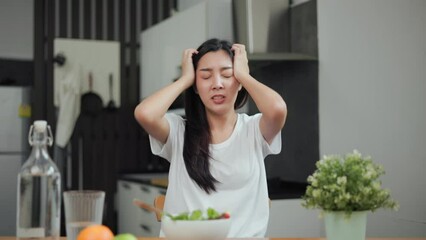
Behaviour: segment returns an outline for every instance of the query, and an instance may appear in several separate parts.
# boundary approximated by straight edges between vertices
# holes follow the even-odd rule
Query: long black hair
[[[194,90],[195,86],[193,87],[189,87],[185,92],[185,103],[186,125],[185,129],[183,154],[185,165],[189,175],[206,193],[210,193],[212,191],[216,191],[215,183],[219,182],[211,175],[209,164],[210,155],[209,150],[209,145],[211,141],[210,128],[208,123],[204,105],[199,96]],[[211,39],[204,42],[198,49],[198,54],[193,55],[192,59],[193,59],[194,70],[196,71],[200,59],[208,52],[223,50],[228,53],[233,61],[234,54],[231,50],[232,45],[228,41],[216,39]],[[238,93],[236,101],[234,105],[234,109],[240,109],[247,101],[248,95],[246,90],[243,87]]]

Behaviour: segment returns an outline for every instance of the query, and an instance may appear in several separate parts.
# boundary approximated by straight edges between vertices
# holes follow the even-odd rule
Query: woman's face
[[[196,71],[196,88],[201,99],[206,108],[206,112],[220,115],[228,113],[230,111],[234,111],[234,106],[240,86],[239,82],[235,78],[233,74],[233,65],[232,60],[228,53],[223,50],[213,52],[209,52],[200,58]]]

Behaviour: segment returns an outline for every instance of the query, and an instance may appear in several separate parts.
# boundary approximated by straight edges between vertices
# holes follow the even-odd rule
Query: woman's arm
[[[166,112],[177,97],[186,89],[194,84],[195,74],[192,61],[192,55],[198,52],[194,49],[186,49],[183,54],[182,61],[182,76],[176,81],[166,86],[145,99],[135,108],[134,115],[139,124],[153,137],[163,143],[166,143],[169,133],[170,127],[165,117]]]
[[[234,44],[231,49],[234,50],[234,76],[248,92],[254,101],[257,107],[262,114],[260,121],[260,130],[263,136],[268,143],[271,143],[276,134],[283,128],[287,114],[287,109],[286,104],[281,96],[275,91],[253,78],[249,73],[247,54],[244,45],[238,44]]]

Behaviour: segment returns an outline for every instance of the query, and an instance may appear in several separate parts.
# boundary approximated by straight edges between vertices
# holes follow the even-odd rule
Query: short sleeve
[[[268,155],[271,154],[279,154],[281,151],[282,146],[281,137],[281,131],[279,131],[273,139],[270,145],[267,141],[263,139],[264,144],[263,149],[264,147],[264,152],[269,152]]]
[[[153,154],[161,157],[169,161],[170,163],[173,153],[174,150],[175,152],[176,144],[174,144],[177,140],[179,136],[179,132],[183,132],[184,125],[184,121],[182,117],[178,115],[171,113],[167,113],[165,116],[169,124],[170,128],[169,136],[168,136],[167,140],[164,144],[156,139],[150,135],[149,136],[151,150]]]
[[[281,137],[281,131],[279,131],[270,144],[266,141],[261,133],[260,128],[260,119],[262,115],[263,114],[259,113],[255,115],[254,114],[252,123],[255,132],[255,136],[257,140],[261,145],[262,149],[263,157],[265,157],[271,154],[279,154],[281,151],[282,146]]]

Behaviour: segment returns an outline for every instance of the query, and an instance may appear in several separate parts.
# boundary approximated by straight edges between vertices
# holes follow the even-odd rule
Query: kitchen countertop
[[[122,175],[117,179],[128,181],[141,183],[145,184],[149,184],[155,186],[166,188],[167,188],[168,182],[168,173],[144,173],[142,174],[126,174]]]
[[[301,183],[284,181],[280,179],[276,178],[268,179],[268,188],[269,196],[271,200],[284,199],[296,199],[301,198],[305,191],[307,184],[305,183]],[[125,174],[120,176],[118,180],[122,180],[134,182],[146,184],[159,187],[167,188],[168,182],[168,173],[142,173],[140,174]]]

